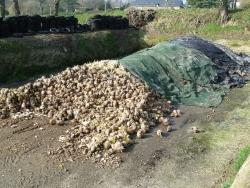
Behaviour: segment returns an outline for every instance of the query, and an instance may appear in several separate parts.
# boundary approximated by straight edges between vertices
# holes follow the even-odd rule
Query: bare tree
[[[36,0],[39,2],[39,6],[41,14],[42,16],[44,11],[45,5],[45,1],[47,0]]]
[[[14,6],[14,11],[16,16],[19,15],[20,15],[19,4],[18,5],[18,0],[13,0],[13,6],[14,4],[13,8]]]
[[[217,20],[220,26],[224,27],[231,18],[231,16],[228,12],[228,5],[227,0],[220,0],[219,8],[218,17],[217,15]]]
[[[2,17],[4,18],[5,16],[5,0],[0,0],[0,4],[1,16]]]
[[[58,12],[60,0],[54,0],[54,15],[57,16],[58,16]]]

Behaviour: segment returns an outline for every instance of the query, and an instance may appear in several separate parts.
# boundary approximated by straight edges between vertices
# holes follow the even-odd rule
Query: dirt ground
[[[94,187],[111,188],[124,187],[128,188],[141,187],[171,188],[182,187],[189,188],[220,187],[222,183],[230,177],[231,165],[235,159],[238,149],[250,143],[249,136],[249,120],[248,115],[250,110],[249,105],[250,101],[248,95],[250,89],[249,85],[243,88],[233,89],[218,108],[201,108],[189,106],[174,106],[183,112],[180,118],[171,119],[171,123],[173,127],[173,131],[166,134],[166,127],[157,126],[153,129],[142,139],[136,139],[135,145],[129,147],[122,154],[116,154],[116,157],[120,157],[122,161],[120,165],[104,166],[98,163],[80,158],[74,161],[68,161],[50,153],[60,147],[59,136],[65,133],[69,126],[55,126],[49,125],[48,120],[44,117],[38,117],[13,124],[9,127],[4,120],[0,121],[0,188],[14,188],[18,187],[31,188],[41,187],[46,188],[83,188]],[[200,127],[201,133],[193,133],[189,131],[192,126]],[[156,134],[157,129],[163,130],[163,138],[159,138]]]

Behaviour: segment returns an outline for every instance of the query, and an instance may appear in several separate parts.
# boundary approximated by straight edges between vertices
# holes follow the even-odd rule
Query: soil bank
[[[139,34],[137,30],[132,29],[119,30],[106,30],[95,32],[91,32],[68,34],[42,34],[20,38],[10,38],[0,39],[0,82],[4,83],[8,82],[13,83],[22,80],[27,80],[27,78],[48,72],[59,70],[75,65],[79,65],[97,60],[116,58],[138,51],[140,47]]]

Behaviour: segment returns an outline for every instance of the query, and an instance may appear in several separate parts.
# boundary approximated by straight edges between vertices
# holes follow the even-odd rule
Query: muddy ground
[[[249,136],[249,115],[250,109],[249,105],[250,101],[248,95],[250,88],[250,84],[242,88],[233,89],[218,108],[201,108],[189,106],[175,106],[175,108],[181,109],[183,113],[179,118],[171,119],[171,123],[173,127],[173,131],[166,134],[166,127],[158,126],[150,131],[143,139],[136,139],[136,144],[126,149],[124,153],[115,155],[123,160],[120,165],[104,166],[98,163],[80,158],[74,161],[64,158],[49,154],[50,151],[53,151],[60,146],[58,139],[69,127],[67,126],[55,126],[49,125],[48,120],[44,117],[37,117],[33,119],[20,122],[11,127],[5,124],[6,120],[0,121],[0,188],[14,188],[18,187],[31,188],[39,187],[48,188],[70,188],[105,187],[109,188],[114,187],[144,187],[170,188],[183,187],[189,188],[220,187],[222,183],[233,175],[231,171],[232,165],[240,148],[250,143]],[[197,126],[202,131],[199,133],[193,133],[189,131],[192,126]],[[156,134],[157,129],[163,130],[163,138],[159,138]]]

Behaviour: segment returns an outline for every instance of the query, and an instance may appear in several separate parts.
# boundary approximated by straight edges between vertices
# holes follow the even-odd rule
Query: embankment
[[[78,64],[82,64],[96,60],[116,58],[129,54],[136,51],[140,48],[138,31],[131,29],[127,29],[123,30],[116,30],[68,34],[47,34],[21,38],[10,38],[0,39],[0,83],[9,83],[24,80],[35,75],[53,71]]]

